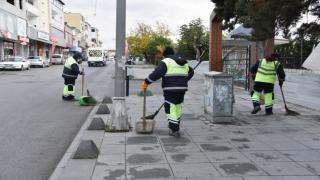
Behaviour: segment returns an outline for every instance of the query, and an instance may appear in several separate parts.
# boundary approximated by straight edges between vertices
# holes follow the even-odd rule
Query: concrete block
[[[111,97],[107,96],[106,95],[103,99],[102,104],[112,104],[112,101]]]
[[[97,158],[99,154],[99,150],[95,144],[92,140],[82,140],[80,144],[73,158],[74,159],[93,159]]]
[[[88,130],[105,130],[105,124],[102,118],[100,117],[97,117],[93,118],[93,119],[88,128]]]
[[[110,114],[110,111],[107,105],[105,104],[101,104],[98,109],[96,113],[97,115],[106,114]]]

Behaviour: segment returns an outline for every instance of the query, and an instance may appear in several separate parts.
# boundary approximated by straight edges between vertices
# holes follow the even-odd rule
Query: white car
[[[26,69],[29,70],[30,68],[30,61],[26,59],[21,57],[13,56],[14,57],[9,57],[4,60],[6,61],[0,62],[0,69],[12,69],[21,70],[21,71]]]
[[[43,57],[39,56],[31,56],[29,57],[28,58],[29,62],[30,60],[30,65],[32,66],[36,66],[44,68],[42,67],[49,67],[49,61]]]
[[[63,55],[59,54],[53,54],[52,57],[52,64],[61,64],[62,66],[63,62]]]

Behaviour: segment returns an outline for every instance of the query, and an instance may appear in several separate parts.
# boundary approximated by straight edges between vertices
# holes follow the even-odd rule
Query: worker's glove
[[[79,73],[80,75],[84,75],[86,74],[82,71],[80,71]]]
[[[279,86],[282,87],[283,86],[283,82],[285,81],[279,80]]]
[[[256,74],[251,74],[252,79],[254,82],[256,75]]]
[[[144,81],[141,85],[141,89],[144,90],[146,90],[148,88],[148,84],[145,82]]]

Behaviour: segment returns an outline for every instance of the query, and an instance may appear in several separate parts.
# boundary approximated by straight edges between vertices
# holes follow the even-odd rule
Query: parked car
[[[6,58],[5,57],[5,61],[1,62],[0,63],[0,69],[9,69],[22,70],[20,71],[27,69],[25,70],[29,70],[30,68],[30,61],[22,57],[14,56]]]
[[[63,55],[61,54],[53,54],[52,57],[52,64],[61,64],[62,66],[63,62]]]
[[[49,60],[46,59],[46,58],[39,56],[31,56],[29,57],[28,58],[29,62],[30,60],[30,65],[33,66],[44,67],[49,67],[50,63]]]

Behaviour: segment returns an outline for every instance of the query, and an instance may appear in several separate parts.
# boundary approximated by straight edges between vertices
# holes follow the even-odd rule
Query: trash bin
[[[205,73],[205,84],[204,107],[204,111],[208,118],[210,116],[210,120],[214,122],[218,120],[219,121],[218,119],[223,119],[227,121],[228,118],[215,118],[218,117],[231,117],[233,114],[233,101],[234,97],[233,92],[233,79],[232,75],[228,75],[220,72],[211,71]]]

